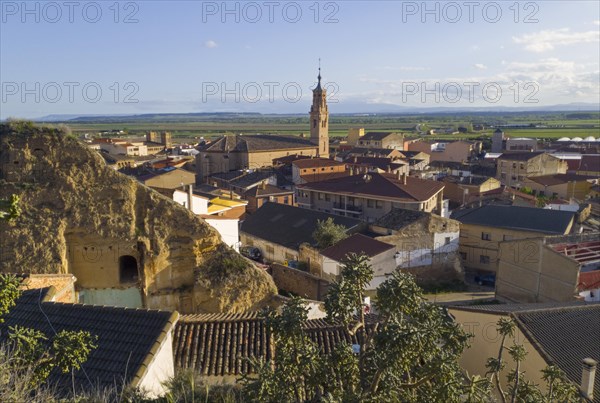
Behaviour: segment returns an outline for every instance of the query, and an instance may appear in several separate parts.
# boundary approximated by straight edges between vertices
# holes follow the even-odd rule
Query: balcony
[[[348,213],[357,214],[362,214],[362,207],[360,206],[355,206],[350,204],[338,203],[333,203],[333,210],[340,211]]]

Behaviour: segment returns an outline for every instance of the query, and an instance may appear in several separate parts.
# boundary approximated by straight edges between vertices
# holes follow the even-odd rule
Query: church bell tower
[[[309,117],[310,115],[310,140],[313,144],[318,145],[318,150],[317,154],[319,157],[328,158],[329,154],[328,120],[329,116],[326,100],[326,90],[321,87],[321,70],[319,65],[318,85],[313,91],[313,99]]]

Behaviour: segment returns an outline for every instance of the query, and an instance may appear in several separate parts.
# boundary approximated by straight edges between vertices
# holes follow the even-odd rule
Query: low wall
[[[450,253],[446,254],[435,254],[432,264],[421,266],[406,268],[399,268],[400,271],[412,274],[415,276],[417,284],[422,285],[434,284],[456,280],[464,281],[464,270],[461,264],[460,259],[456,253]]]
[[[307,272],[277,264],[272,264],[268,271],[271,275],[278,289],[286,291],[300,296],[304,298],[321,301],[325,298],[329,284],[329,282],[313,275]]]

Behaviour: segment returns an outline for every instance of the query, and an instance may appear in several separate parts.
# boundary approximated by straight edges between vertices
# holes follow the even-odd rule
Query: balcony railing
[[[334,203],[333,205],[333,209],[347,212],[359,214],[362,213],[362,207],[360,206],[355,206],[350,204],[338,203]]]

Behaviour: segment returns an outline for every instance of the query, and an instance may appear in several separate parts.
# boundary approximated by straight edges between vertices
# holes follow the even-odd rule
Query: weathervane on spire
[[[319,71],[318,78],[320,84],[321,76],[321,58],[319,58],[318,61],[318,67],[319,65],[318,69]]]

